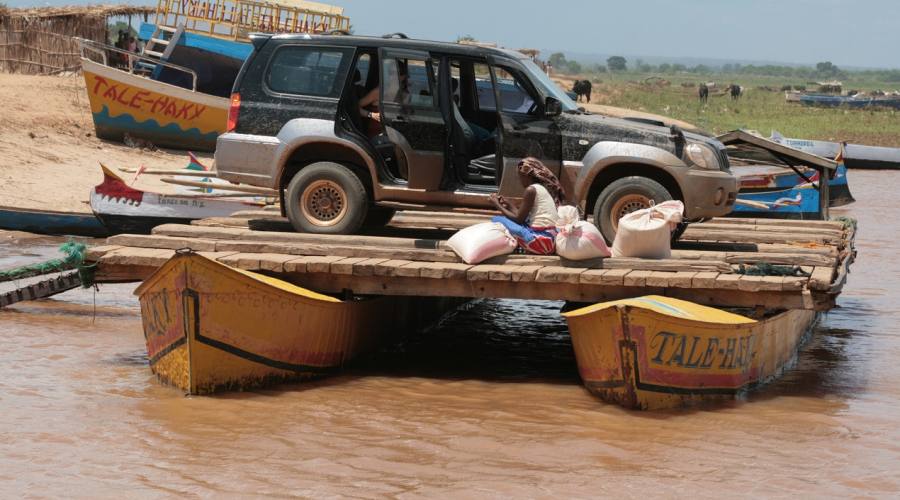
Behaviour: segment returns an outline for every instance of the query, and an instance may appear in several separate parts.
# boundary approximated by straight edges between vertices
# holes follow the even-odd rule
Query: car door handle
[[[528,129],[530,127],[527,125],[521,124],[517,124],[513,126],[513,130],[519,131],[523,131]]]
[[[408,118],[402,115],[399,115],[392,120],[396,123],[408,123]]]

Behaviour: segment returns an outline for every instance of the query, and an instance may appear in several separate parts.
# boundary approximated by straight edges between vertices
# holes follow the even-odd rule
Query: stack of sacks
[[[671,258],[671,234],[682,220],[684,207],[682,201],[672,200],[627,214],[620,219],[612,250],[612,257],[633,257],[657,259]]]

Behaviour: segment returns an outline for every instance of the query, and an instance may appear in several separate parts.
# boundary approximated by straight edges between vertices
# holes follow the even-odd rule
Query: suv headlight
[[[687,146],[685,150],[688,159],[695,165],[704,169],[715,170],[719,170],[718,162],[714,151],[709,148],[696,143],[692,143]]]

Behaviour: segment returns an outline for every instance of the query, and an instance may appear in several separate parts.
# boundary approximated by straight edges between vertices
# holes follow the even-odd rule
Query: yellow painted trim
[[[724,324],[749,324],[756,323],[755,320],[736,314],[710,307],[697,304],[687,301],[656,295],[650,295],[641,297],[599,303],[562,314],[565,318],[574,318],[587,315],[599,311],[620,306],[628,306],[646,310],[674,318],[678,318],[695,321]]]

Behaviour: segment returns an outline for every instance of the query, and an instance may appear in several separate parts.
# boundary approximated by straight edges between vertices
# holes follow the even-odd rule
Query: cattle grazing
[[[573,85],[572,92],[576,93],[576,100],[581,101],[583,97],[589,104],[591,101],[592,85],[589,80],[576,80]]]
[[[732,84],[728,88],[732,100],[738,100],[742,95],[743,89],[740,85]]]
[[[699,87],[698,93],[699,99],[701,103],[705,103],[708,101],[709,93],[709,88],[705,83],[701,83]]]

